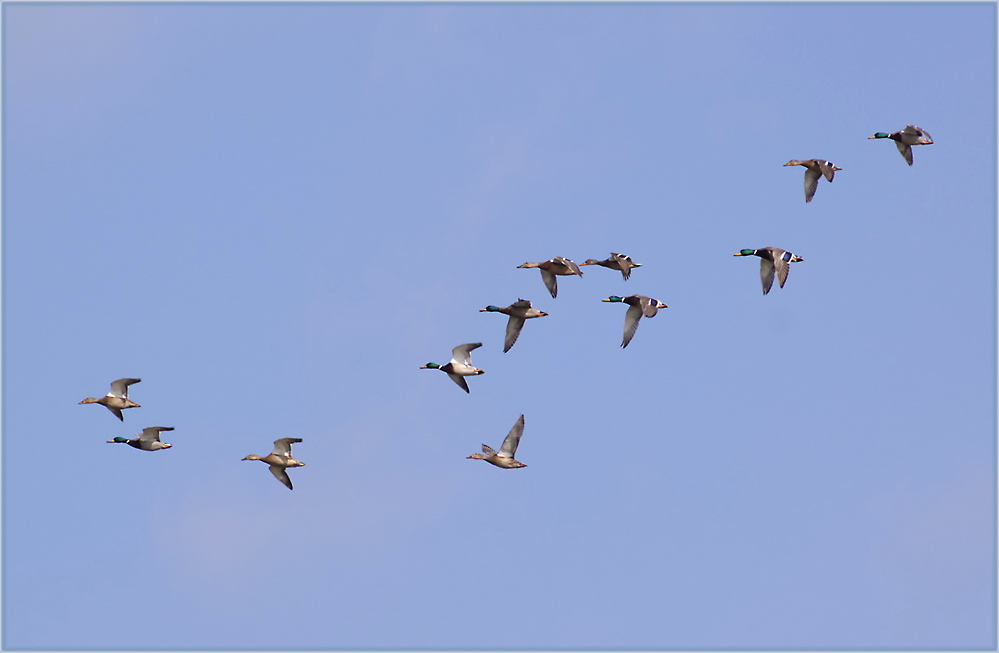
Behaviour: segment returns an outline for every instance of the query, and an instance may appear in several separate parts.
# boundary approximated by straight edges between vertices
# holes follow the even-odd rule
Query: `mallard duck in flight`
[[[152,426],[144,428],[141,434],[137,434],[139,438],[130,439],[122,437],[116,437],[112,440],[108,440],[107,443],[123,443],[135,448],[146,451],[155,451],[172,447],[174,445],[160,442],[160,432],[176,430],[172,427]]]
[[[292,457],[292,444],[303,442],[301,438],[288,438],[275,439],[272,453],[262,457],[251,454],[242,459],[243,461],[250,460],[259,460],[269,464],[269,470],[280,482],[291,490],[293,485],[286,468],[305,466],[303,462],[297,460]]]
[[[616,253],[611,253],[609,258],[604,260],[587,259],[582,265],[598,265],[607,268],[620,271],[622,273],[624,280],[628,280],[630,276],[632,268],[642,267],[642,265],[632,261],[631,257]]]
[[[784,286],[789,272],[789,263],[802,261],[802,258],[779,248],[773,247],[767,247],[759,249],[742,249],[733,256],[749,256],[754,255],[761,258],[761,266],[760,270],[763,294],[769,293],[773,283],[775,271],[781,288]]]
[[[806,167],[804,178],[804,185],[805,199],[806,203],[810,203],[817,189],[819,178],[823,176],[830,182],[833,181],[835,171],[842,170],[842,168],[837,167],[829,161],[820,159],[811,159],[806,161],[792,160],[785,164],[784,167],[798,165]]]
[[[636,332],[640,319],[644,316],[650,318],[654,317],[660,308],[667,308],[667,305],[649,297],[637,294],[625,297],[611,296],[600,301],[609,302],[620,302],[629,305],[625,318],[623,335],[622,348],[627,347]]]
[[[527,465],[518,461],[514,457],[524,430],[524,414],[520,416],[505,438],[498,453],[486,444],[481,445],[483,453],[474,453],[466,458],[484,460],[498,467],[509,469],[526,467]]]
[[[922,129],[913,125],[907,125],[905,129],[892,133],[879,132],[867,138],[872,139],[882,139],[886,138],[895,141],[897,148],[910,167],[913,165],[912,145],[929,145],[934,143],[929,133]]]
[[[498,312],[509,316],[504,343],[504,353],[508,352],[517,340],[526,320],[545,316],[549,314],[534,308],[529,300],[519,299],[515,303],[503,308],[492,305],[480,310],[480,312]]]
[[[123,417],[122,410],[134,407],[141,407],[140,405],[132,401],[128,397],[128,386],[140,382],[142,379],[128,378],[122,378],[112,382],[110,391],[106,396],[99,398],[88,397],[78,404],[88,404],[95,403],[103,405],[111,411],[119,420],[123,421]]]
[[[452,351],[453,355],[451,361],[443,366],[432,362],[425,365],[419,369],[438,369],[447,373],[452,380],[467,393],[471,392],[464,377],[468,376],[484,374],[484,370],[474,367],[471,363],[471,351],[482,346],[482,343],[467,343],[455,347]]]
[[[547,261],[541,262],[527,262],[517,267],[520,268],[539,268],[544,282],[552,297],[555,298],[558,292],[556,276],[583,275],[578,265],[572,261],[563,257],[555,257]]]

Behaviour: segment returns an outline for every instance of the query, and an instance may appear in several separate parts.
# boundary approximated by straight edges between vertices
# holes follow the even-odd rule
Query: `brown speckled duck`
[[[800,165],[806,168],[804,176],[804,185],[805,199],[806,203],[811,202],[816,191],[819,178],[823,176],[830,182],[833,181],[835,171],[842,170],[842,168],[837,167],[829,161],[820,159],[812,159],[802,161],[796,160],[792,160],[785,164],[785,167],[789,166]]]
[[[110,391],[106,396],[99,398],[88,397],[78,404],[88,404],[95,403],[103,405],[111,411],[119,420],[123,421],[122,410],[134,407],[141,407],[140,405],[132,401],[128,397],[128,386],[140,382],[142,379],[130,378],[122,378],[112,382]]]
[[[524,430],[524,414],[520,416],[502,443],[501,449],[497,452],[485,444],[481,445],[483,453],[475,453],[467,457],[467,459],[480,459],[502,468],[509,469],[526,467],[527,465],[518,461],[514,457]]]
[[[286,468],[303,466],[306,464],[292,458],[292,444],[303,442],[301,438],[282,438],[274,441],[275,447],[271,454],[263,457],[251,454],[241,460],[259,460],[268,464],[270,472],[284,485],[289,489],[293,489],[293,485]]]
[[[572,261],[563,257],[555,257],[547,261],[541,262],[527,262],[517,267],[520,268],[539,268],[544,282],[552,297],[555,298],[558,292],[556,276],[583,275],[578,265]]]
[[[630,276],[632,268],[640,267],[643,265],[633,262],[630,256],[620,254],[612,252],[609,258],[604,260],[587,259],[582,265],[598,265],[607,268],[620,271],[622,273],[624,280],[628,280]]]

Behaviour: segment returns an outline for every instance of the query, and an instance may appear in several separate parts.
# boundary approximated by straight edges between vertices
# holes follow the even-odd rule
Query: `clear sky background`
[[[468,649],[994,648],[996,644],[996,4],[45,4],[4,2],[3,16],[3,648]],[[629,280],[596,265],[561,281],[554,300],[525,260],[604,258],[613,250],[642,263]],[[758,259],[731,255],[770,244],[798,254],[786,287],[761,295]],[[521,412],[527,421],[517,458],[529,467],[505,471],[464,457],[502,440]],[[479,341],[472,361],[487,371],[464,394],[443,374],[419,366],[448,361],[452,346]],[[636,292],[669,304],[620,349],[625,308],[599,300]],[[266,454],[279,437],[301,437],[290,492],[246,454]],[[478,311],[522,298],[551,315],[528,322],[514,349],[501,353],[506,317]],[[121,377],[139,377],[123,425],[101,406],[77,405]],[[909,123],[926,128],[935,139],[907,166],[892,142],[866,138]],[[104,442],[151,425],[173,426],[170,450],[150,453]],[[818,156],[843,168],[805,205],[802,169],[782,163]]]

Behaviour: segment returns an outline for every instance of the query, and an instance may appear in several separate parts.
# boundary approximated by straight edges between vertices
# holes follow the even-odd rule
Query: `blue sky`
[[[5,649],[736,649],[994,649],[996,645],[996,7],[993,3],[637,4],[79,4],[3,3],[3,645]],[[562,278],[554,300],[525,260],[605,258],[613,250],[644,264],[625,283],[618,272],[586,266],[583,278]],[[770,244],[799,254],[785,288],[761,295],[758,260],[731,254]],[[637,292],[669,304],[621,350],[624,307],[599,300]],[[522,412],[527,424],[517,457],[529,467],[506,471],[464,457],[501,440]],[[265,454],[280,437],[298,437],[292,493],[245,455]],[[506,317],[478,311],[522,298],[551,315],[528,322],[513,350],[501,352]],[[446,363],[455,344],[481,341],[468,396],[426,362]],[[122,425],[103,407],[76,404],[121,377],[141,377]],[[907,166],[892,143],[866,138],[909,123],[928,129],[934,140]],[[843,168],[805,205],[801,169],[781,164],[817,156]],[[155,425],[173,426],[170,450],[148,453],[104,442]]]

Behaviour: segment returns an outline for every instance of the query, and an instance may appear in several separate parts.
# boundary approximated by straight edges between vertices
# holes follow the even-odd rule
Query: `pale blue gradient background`
[[[995,4],[33,4],[3,3],[3,645],[5,649],[726,648],[994,649],[996,464],[996,8]],[[622,251],[643,264],[626,284],[617,272],[589,266],[583,278],[563,278],[555,301],[523,261],[600,258]],[[731,254],[768,244],[800,254],[785,288],[761,295],[757,261]],[[303,438],[290,493],[259,464],[239,461],[286,436]],[[446,361],[453,345],[481,340],[470,396],[421,364]],[[598,300],[635,292],[670,304],[620,349],[624,309]],[[512,351],[501,353],[505,317],[477,312],[522,296],[551,316],[529,322]],[[464,459],[484,442],[496,447],[520,413],[527,415],[517,471]],[[104,407],[76,405],[123,376],[142,377],[122,425]],[[907,167],[892,143],[866,138],[910,123],[925,127],[936,140]],[[146,453],[103,442],[150,425],[175,426],[169,451]],[[816,156],[844,168],[805,205],[801,169],[781,164]]]

